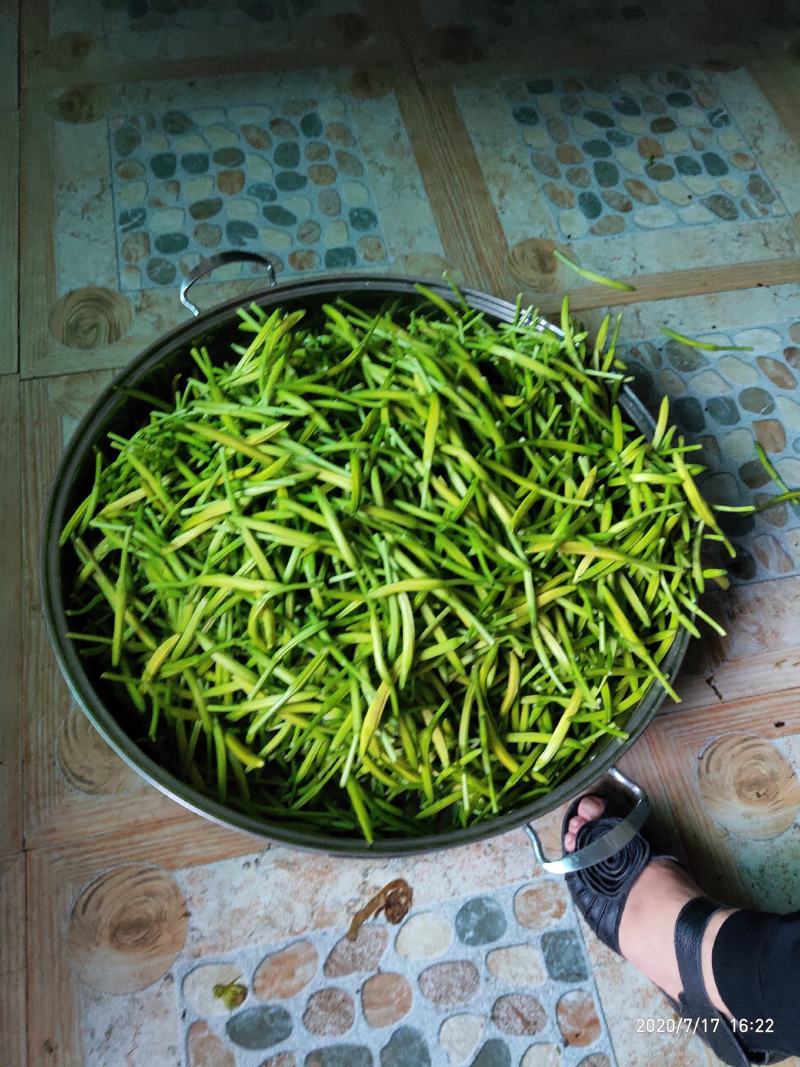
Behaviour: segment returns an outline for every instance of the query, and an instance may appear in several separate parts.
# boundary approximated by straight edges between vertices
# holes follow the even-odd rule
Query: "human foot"
[[[674,944],[675,927],[678,916],[685,904],[703,894],[688,874],[675,861],[660,859],[651,862],[641,873],[631,889],[623,912],[619,929],[619,947],[624,957],[673,999],[677,1001],[681,986]],[[718,991],[712,969],[712,950],[715,938],[725,920],[733,913],[733,909],[722,909],[712,917],[705,931],[702,946],[702,971],[707,993],[715,1008],[730,1019],[730,1014]],[[565,851],[575,851],[577,834],[583,825],[602,816],[606,802],[600,797],[588,795],[583,798],[568,825],[564,840]]]

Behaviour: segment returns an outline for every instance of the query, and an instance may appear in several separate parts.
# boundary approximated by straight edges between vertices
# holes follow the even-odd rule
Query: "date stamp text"
[[[715,1032],[721,1024],[721,1018],[688,1018],[674,1015],[667,1018],[637,1018],[636,1023],[636,1033],[660,1034],[664,1033],[688,1036]],[[770,1034],[774,1032],[774,1020],[770,1018],[738,1019],[734,1018],[731,1022],[731,1028],[735,1034]]]

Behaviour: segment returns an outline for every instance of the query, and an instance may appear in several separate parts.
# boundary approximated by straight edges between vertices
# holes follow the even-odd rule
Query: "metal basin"
[[[409,301],[420,300],[414,289],[418,279],[370,275],[344,275],[297,282],[258,291],[248,300],[237,299],[219,305],[165,335],[134,360],[100,396],[73,435],[56,474],[46,513],[41,558],[44,608],[54,652],[73,697],[102,736],[123,760],[154,786],[185,807],[220,824],[301,848],[354,856],[376,855],[389,856],[423,852],[480,841],[538,818],[596,783],[637,740],[664,700],[665,692],[656,682],[626,722],[628,740],[610,739],[597,747],[593,755],[546,797],[473,827],[378,840],[371,845],[360,839],[329,835],[244,814],[201,793],[159,764],[136,738],[141,731],[141,719],[108,684],[93,676],[68,635],[65,600],[76,561],[71,551],[59,549],[58,538],[66,520],[88,490],[94,472],[93,447],[111,430],[124,435],[133,431],[147,414],[147,405],[120,394],[119,387],[136,388],[167,396],[173,376],[188,367],[190,346],[201,341],[214,353],[226,353],[238,330],[237,308],[252,301],[264,308],[312,309],[343,295],[364,307],[378,306],[388,298],[407,297]],[[476,290],[463,290],[468,305],[499,321],[512,321],[516,310],[512,304]],[[651,437],[654,427],[652,417],[629,389],[625,387],[620,401],[627,418],[644,434]],[[688,632],[680,630],[661,667],[670,680],[678,673],[688,642]],[[445,284],[425,282],[445,299],[453,296]],[[541,319],[534,326],[542,330],[556,329]]]

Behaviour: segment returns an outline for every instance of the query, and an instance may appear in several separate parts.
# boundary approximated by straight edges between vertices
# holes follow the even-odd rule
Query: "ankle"
[[[619,934],[620,948],[626,959],[646,974],[672,998],[676,999],[682,990],[675,952],[675,929],[679,915],[686,904],[703,895],[685,870],[670,860],[654,860],[642,873],[630,893],[622,918]],[[705,931],[701,948],[702,975],[709,999],[716,1009],[729,1019],[731,1015],[720,994],[713,974],[712,955],[714,943],[721,927],[733,910],[723,909],[713,915]]]
[[[672,998],[676,999],[681,990],[674,943],[674,934],[678,916],[685,905],[700,893],[685,871],[674,862],[666,860],[654,860],[642,873],[630,893],[621,921],[619,935],[620,948],[625,958],[646,974]]]

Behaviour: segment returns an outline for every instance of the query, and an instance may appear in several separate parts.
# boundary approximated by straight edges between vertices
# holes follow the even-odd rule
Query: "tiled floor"
[[[759,440],[787,482],[800,485],[800,71],[797,29],[774,21],[734,40],[728,5],[569,1],[536,22],[520,0],[364,4],[356,0],[89,0],[39,0],[23,6],[19,101],[13,47],[18,9],[0,0],[0,263],[6,282],[0,300],[0,531],[6,553],[0,679],[22,699],[7,702],[0,719],[0,882],[3,1066],[102,1067],[493,1067],[697,1065],[715,1062],[699,1043],[641,1031],[638,1020],[671,1018],[662,995],[588,934],[558,881],[541,876],[522,832],[430,857],[358,861],[303,854],[214,827],[151,790],[112,753],[71,701],[50,655],[39,604],[38,553],[44,501],[64,444],[111,374],[185,316],[175,292],[181,274],[208,252],[234,247],[266,254],[283,279],[342,269],[436,277],[447,267],[457,280],[555,312],[565,288],[591,330],[599,325],[610,291],[579,280],[551,257],[553,247],[569,250],[582,266],[629,279],[620,344],[640,392],[651,405],[667,393],[679,426],[703,447],[707,496],[721,503],[761,503],[773,491],[754,460]],[[730,635],[694,647],[681,683],[681,708],[666,708],[623,762],[650,792],[658,819],[713,894],[780,910],[799,906],[800,509],[784,506],[730,521],[740,553],[731,593],[716,603]],[[413,908],[397,927],[378,917],[351,943],[343,940],[351,916],[395,877],[413,887]],[[235,266],[196,286],[201,307],[264,285],[263,274]],[[703,352],[666,339],[663,326],[749,351]],[[558,848],[556,812],[541,827],[550,850]],[[238,1002],[227,1008],[212,987],[232,983]],[[20,270],[20,330],[14,284]]]

